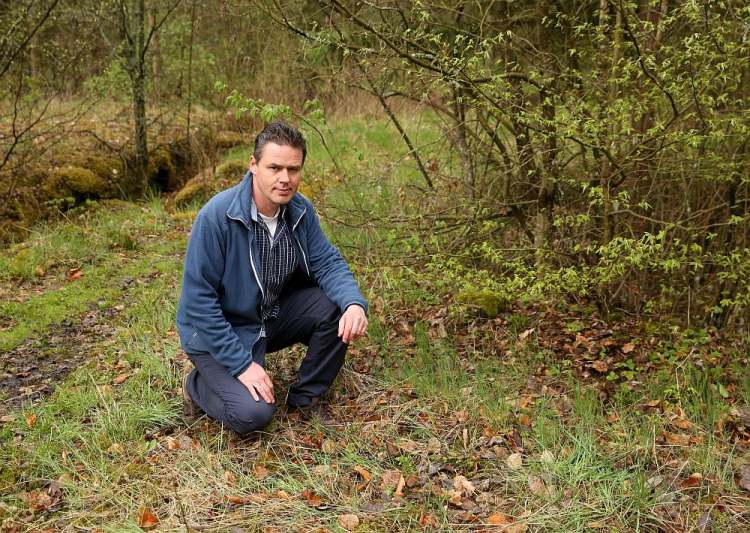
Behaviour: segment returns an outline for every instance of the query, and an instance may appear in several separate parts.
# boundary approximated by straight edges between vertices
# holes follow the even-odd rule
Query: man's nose
[[[289,181],[289,171],[286,169],[282,169],[279,173],[279,181],[285,182]]]

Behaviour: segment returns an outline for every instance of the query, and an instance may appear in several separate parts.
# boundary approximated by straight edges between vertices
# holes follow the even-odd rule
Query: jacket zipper
[[[263,285],[260,279],[254,260],[252,252],[252,248],[250,245],[248,248],[249,256],[251,263],[251,267],[263,297],[265,296]],[[227,217],[233,220],[241,222],[245,226],[248,231],[252,231],[252,229],[248,227],[243,220],[233,217],[228,214],[227,213]]]
[[[306,255],[297,237],[294,233],[304,214],[306,214],[307,209],[306,207],[300,215],[298,219],[294,224],[292,228],[292,234],[301,252],[306,271],[308,276],[311,276]]]

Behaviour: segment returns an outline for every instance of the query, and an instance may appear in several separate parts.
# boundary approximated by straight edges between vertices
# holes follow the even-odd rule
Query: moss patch
[[[93,198],[105,196],[111,193],[111,188],[108,182],[90,170],[80,167],[68,166],[53,170],[41,189],[43,200],[50,200],[61,199],[71,197],[78,201],[88,198]]]
[[[502,312],[507,311],[510,305],[510,299],[506,296],[496,293],[488,291],[468,291],[458,295],[457,301],[471,308],[478,310],[481,315],[491,318],[494,318]]]
[[[216,168],[215,173],[212,173],[209,169],[205,169],[188,181],[185,185],[175,196],[174,200],[177,205],[183,205],[194,202],[205,201],[218,192],[226,188],[236,185],[244,176],[247,171],[247,165],[244,161],[238,160],[230,160]]]
[[[239,159],[232,159],[217,167],[216,172],[217,178],[221,180],[241,180],[248,171],[248,163]]]
[[[119,156],[109,157],[98,155],[87,155],[75,162],[75,166],[87,169],[93,172],[98,176],[114,186],[111,187],[113,194],[116,188],[115,184],[121,180],[124,174],[124,166],[122,161]]]
[[[232,131],[219,131],[216,136],[216,144],[219,149],[227,149],[236,146],[249,144],[249,139],[246,135]]]

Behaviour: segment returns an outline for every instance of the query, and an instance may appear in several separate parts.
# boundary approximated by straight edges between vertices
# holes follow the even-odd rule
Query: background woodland
[[[197,170],[216,164],[218,150],[250,138],[263,120],[286,115],[323,140],[334,163],[326,180],[357,178],[357,169],[340,164],[344,144],[326,144],[326,120],[349,116],[387,116],[404,148],[387,172],[369,179],[390,190],[390,211],[361,206],[360,223],[372,228],[371,239],[390,232],[406,262],[423,264],[425,256],[467,286],[479,287],[502,299],[557,293],[594,302],[599,311],[680,315],[682,322],[745,329],[750,300],[748,236],[748,85],[750,8],[743,2],[597,1],[327,2],[135,0],[105,1],[28,0],[3,3],[0,25],[1,175],[3,228],[6,241],[28,222],[96,197],[141,197],[150,187],[175,192]],[[225,112],[226,96],[237,117]]]

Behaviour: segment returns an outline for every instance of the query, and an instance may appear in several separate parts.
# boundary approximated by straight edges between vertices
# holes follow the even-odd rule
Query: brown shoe
[[[187,380],[190,374],[186,374],[182,380],[183,419],[186,423],[191,425],[197,422],[205,413],[192,398],[189,394],[187,387]]]
[[[301,420],[312,422],[317,422],[327,428],[331,429],[343,427],[343,424],[338,421],[329,414],[326,403],[319,397],[314,397],[309,405],[302,406],[288,405],[288,409],[290,413],[298,413]]]

